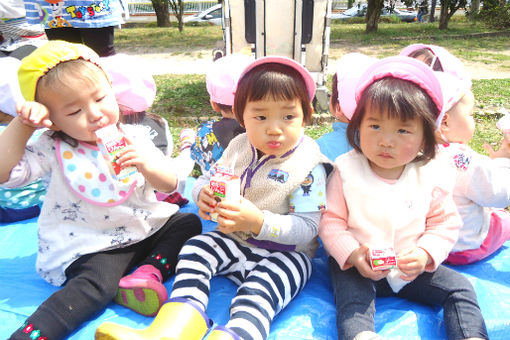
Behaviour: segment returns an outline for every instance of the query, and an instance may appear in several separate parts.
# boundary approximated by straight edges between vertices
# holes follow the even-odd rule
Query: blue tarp
[[[35,265],[37,250],[37,231],[36,218],[6,225],[0,225],[0,339],[7,339],[43,301],[59,288],[52,286],[39,277],[35,270]],[[313,262],[313,273],[311,279],[305,288],[275,319],[272,325],[269,339],[311,339],[330,340],[337,339],[335,306],[328,271],[326,254],[322,246]],[[475,288],[489,332],[490,340],[510,339],[510,242],[507,242],[498,252],[477,264],[454,267],[468,278]],[[433,308],[393,298],[379,298],[376,302],[376,331],[382,336],[388,339],[421,339],[436,340],[446,338],[441,308]],[[141,316],[124,307],[111,303],[107,308],[72,334],[68,339],[93,339],[95,330],[103,321],[110,321],[136,328],[146,328],[154,318]],[[211,296],[207,313],[217,324],[225,324],[228,319],[228,309],[237,287],[227,279],[216,276],[211,283]],[[197,207],[191,202],[181,209],[186,212],[197,212]],[[203,221],[204,232],[215,229],[215,224],[208,221]],[[164,284],[170,292],[173,278]],[[187,189],[191,188],[193,180],[187,182]]]

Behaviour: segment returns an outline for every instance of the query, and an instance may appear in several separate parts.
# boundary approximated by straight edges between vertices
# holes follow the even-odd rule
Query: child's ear
[[[440,127],[441,131],[445,131],[449,130],[449,117],[448,113],[445,113],[441,122],[441,123]]]
[[[210,101],[211,107],[212,107],[214,111],[219,113],[220,111],[221,113],[221,110],[217,103],[211,100]]]

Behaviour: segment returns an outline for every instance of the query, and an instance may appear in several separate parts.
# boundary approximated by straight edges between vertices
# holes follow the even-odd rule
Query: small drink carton
[[[107,162],[113,178],[120,181],[127,180],[129,177],[137,172],[136,167],[127,167],[122,169],[116,161],[119,157],[119,153],[127,146],[124,136],[115,125],[110,125],[96,131],[97,140],[97,144],[103,156]]]
[[[231,170],[227,168],[217,167],[216,173],[211,177],[210,182],[210,188],[213,194],[214,198],[217,202],[226,201],[239,201],[241,196],[240,193],[240,177],[233,175]],[[214,212],[210,214],[212,221],[217,222],[218,214]]]
[[[397,266],[396,256],[393,247],[387,246],[389,247],[370,247],[369,251],[370,263],[373,270],[385,270],[390,269],[398,267]]]

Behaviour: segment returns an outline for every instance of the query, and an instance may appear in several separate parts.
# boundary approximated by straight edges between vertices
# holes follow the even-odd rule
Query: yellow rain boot
[[[202,339],[212,325],[212,323],[196,304],[196,303],[188,299],[180,298],[174,298],[167,301],[161,308],[155,319],[149,327],[140,330],[131,328],[108,322],[103,323],[96,329],[95,336],[95,340],[198,340]]]
[[[211,331],[205,339],[208,340],[241,340],[241,338],[230,329],[224,326],[216,325]]]

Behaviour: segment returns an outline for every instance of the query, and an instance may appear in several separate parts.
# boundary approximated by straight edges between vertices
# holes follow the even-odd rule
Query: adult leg
[[[10,340],[35,339],[36,334],[54,340],[63,338],[73,331],[99,311],[103,309],[113,298],[117,290],[119,280],[126,271],[134,264],[135,254],[132,247],[117,249],[113,251],[84,255],[71,264],[66,271],[67,281],[64,287],[53,294],[39,306],[37,310],[30,316],[22,327],[11,336]]]
[[[115,54],[114,41],[114,26],[108,26],[110,27],[94,28],[80,28],[78,29],[80,33],[82,42],[86,45],[92,49],[101,57],[111,56]]]
[[[82,43],[82,40],[79,29],[70,27],[60,27],[58,28],[45,29],[46,37],[47,35],[48,40],[62,40],[73,43]]]
[[[362,277],[354,267],[344,271],[340,269],[338,263],[331,257],[329,257],[329,263],[330,275],[334,292],[337,315],[337,319],[338,339],[352,340],[358,334],[364,331],[375,332],[375,321],[374,323],[376,289],[372,280]]]
[[[265,340],[269,334],[270,325],[275,315],[279,313],[305,286],[312,272],[312,266],[310,258],[303,253],[295,252],[274,252],[263,258],[248,274],[245,281],[239,288],[230,308],[230,321],[225,325],[244,340]],[[257,258],[257,250],[253,251]]]
[[[486,326],[478,304],[476,294],[470,282],[461,274],[453,270],[441,265],[434,273],[424,272],[413,281],[402,289],[396,296],[429,305],[438,305],[443,307],[446,332],[449,339],[483,338],[488,339]]]

